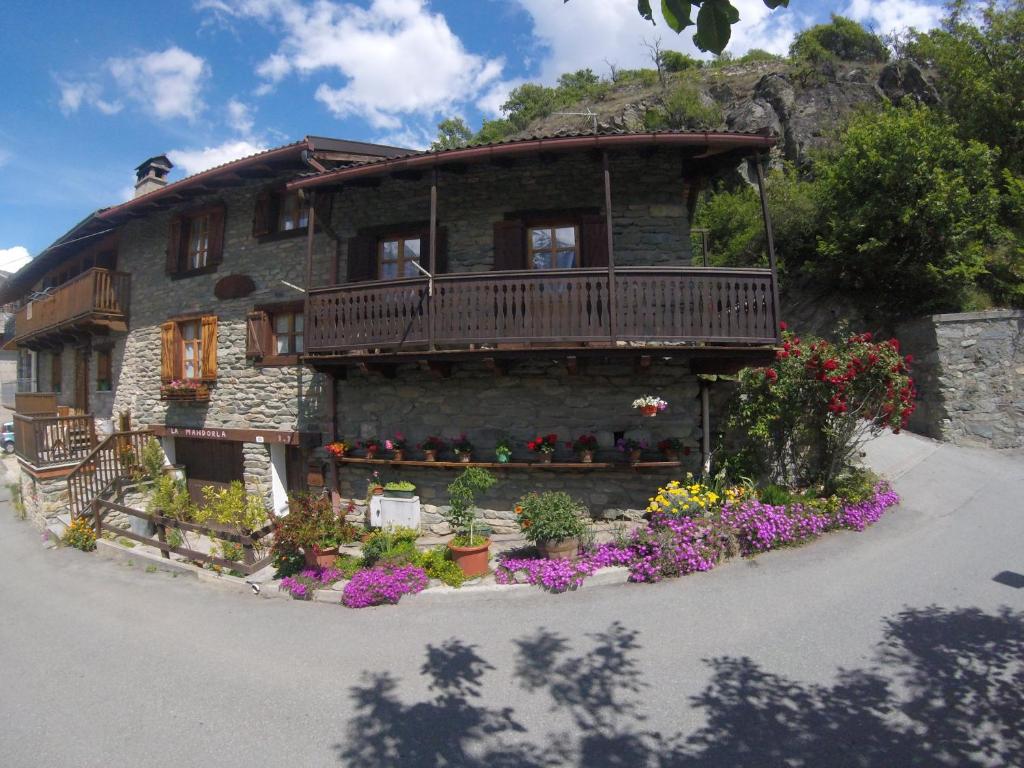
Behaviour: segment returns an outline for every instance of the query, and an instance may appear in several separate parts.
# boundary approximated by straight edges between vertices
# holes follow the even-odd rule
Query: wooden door
[[[84,414],[88,413],[89,404],[88,401],[88,358],[86,350],[78,349],[75,354],[74,402],[73,406],[79,413]]]
[[[205,485],[220,488],[227,487],[233,480],[243,481],[243,466],[242,443],[236,442],[175,438],[175,462],[184,465],[188,490],[193,503],[203,503],[202,489]]]

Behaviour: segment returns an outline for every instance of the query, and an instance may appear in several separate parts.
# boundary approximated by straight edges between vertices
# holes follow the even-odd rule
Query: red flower
[[[906,364],[909,365],[913,362],[913,358],[914,359],[912,354],[907,354],[904,359]]]
[[[837,362],[833,359],[828,359],[823,364],[823,368],[829,371],[834,370],[838,367]]]
[[[788,328],[788,324],[784,321],[780,321],[779,324],[779,329],[783,331],[787,330]]]
[[[765,378],[770,382],[775,382],[778,377],[777,373],[773,368],[769,368],[765,369]]]

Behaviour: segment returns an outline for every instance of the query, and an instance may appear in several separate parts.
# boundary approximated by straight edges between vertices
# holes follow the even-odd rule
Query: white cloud
[[[942,5],[938,3],[921,2],[917,0],[889,0],[884,3],[878,3],[871,0],[852,0],[842,14],[874,27],[880,33],[899,31],[912,27],[922,31],[938,26],[945,14]]]
[[[219,15],[260,20],[271,28],[284,30],[280,47],[257,67],[257,74],[266,80],[257,92],[264,93],[289,75],[333,74],[342,78],[341,82],[321,80],[314,95],[338,118],[359,115],[378,128],[396,130],[401,124],[401,118],[410,115],[429,116],[452,111],[454,105],[475,99],[502,71],[503,61],[469,53],[440,13],[431,13],[424,0],[373,0],[367,8],[355,4],[320,0],[309,4],[296,0],[206,0],[199,5]]]
[[[122,111],[123,105],[118,101],[112,101],[102,98],[102,87],[97,82],[81,81],[66,81],[58,79],[61,96],[59,104],[62,111],[66,114],[71,114],[78,111],[83,105],[88,105],[107,115],[112,115]]]
[[[231,98],[227,104],[227,118],[229,126],[240,136],[247,137],[252,135],[254,124],[251,108],[246,104],[235,98]]]
[[[479,110],[487,116],[492,118],[501,116],[501,107],[507,100],[511,90],[523,84],[527,80],[520,78],[509,80],[501,80],[494,83],[476,100],[475,104]]]
[[[155,116],[162,119],[178,117],[194,120],[204,107],[200,94],[203,81],[208,69],[205,60],[174,45],[163,51],[146,53],[131,57],[109,59],[106,67],[124,94],[152,111]]]
[[[9,272],[14,272],[26,265],[31,259],[28,250],[23,246],[14,246],[6,249],[0,249],[0,269]]]
[[[254,143],[248,140],[231,140],[215,146],[198,149],[177,149],[168,151],[167,156],[177,168],[182,169],[186,175],[191,175],[225,163],[263,151],[268,148],[261,143]]]

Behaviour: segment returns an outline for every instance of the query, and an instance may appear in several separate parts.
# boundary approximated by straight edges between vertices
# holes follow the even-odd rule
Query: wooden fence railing
[[[427,278],[353,284],[313,290],[309,293],[305,345],[308,354],[328,354],[372,348],[420,348],[432,342],[445,348],[494,343],[570,343],[611,341],[688,342],[771,344],[778,341],[771,270],[691,267],[626,267],[615,269],[611,282],[607,269],[582,269],[475,273],[439,275],[435,279],[431,297]]]
[[[116,482],[130,479],[138,469],[144,445],[152,433],[145,430],[116,432],[108,436],[84,456],[78,465],[67,476],[70,510],[74,518],[88,513],[92,501],[108,491]]]
[[[57,288],[49,296],[33,301],[19,309],[15,317],[15,340],[91,315],[97,315],[125,320],[128,316],[130,297],[130,274],[94,267]]]
[[[117,536],[158,548],[164,558],[169,559],[171,553],[177,554],[191,561],[214,565],[249,575],[263,568],[273,560],[270,550],[261,543],[273,530],[273,522],[254,532],[235,532],[182,521],[162,515],[149,513],[96,497],[89,505],[97,537],[101,536],[104,530],[108,529]],[[186,547],[169,545],[166,534],[168,529],[175,529],[182,532],[203,535],[213,539],[235,543],[241,547],[244,561],[238,562]],[[147,537],[130,530],[105,525],[104,517],[111,512],[118,513],[148,521],[156,527],[156,538]]]
[[[18,456],[36,467],[43,467],[76,462],[89,454],[97,442],[94,418],[90,415],[65,416],[49,415],[27,415],[16,412],[13,416],[15,439],[15,450]]]

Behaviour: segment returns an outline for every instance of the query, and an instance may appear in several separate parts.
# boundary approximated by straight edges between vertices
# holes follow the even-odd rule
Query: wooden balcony
[[[55,414],[31,415],[14,413],[15,450],[18,456],[36,468],[73,463],[82,460],[96,445],[95,421],[92,415],[60,416]]]
[[[427,278],[360,283],[310,290],[308,300],[305,345],[307,359],[379,356],[468,351],[478,353],[531,348],[640,350],[655,347],[670,353],[698,348],[766,349],[778,341],[772,270],[690,267],[619,267],[615,268],[446,274],[435,277],[431,296]]]
[[[13,343],[31,346],[37,343],[45,344],[49,338],[77,332],[89,333],[127,330],[130,295],[130,274],[94,267],[57,288],[49,296],[30,302],[16,313]]]

